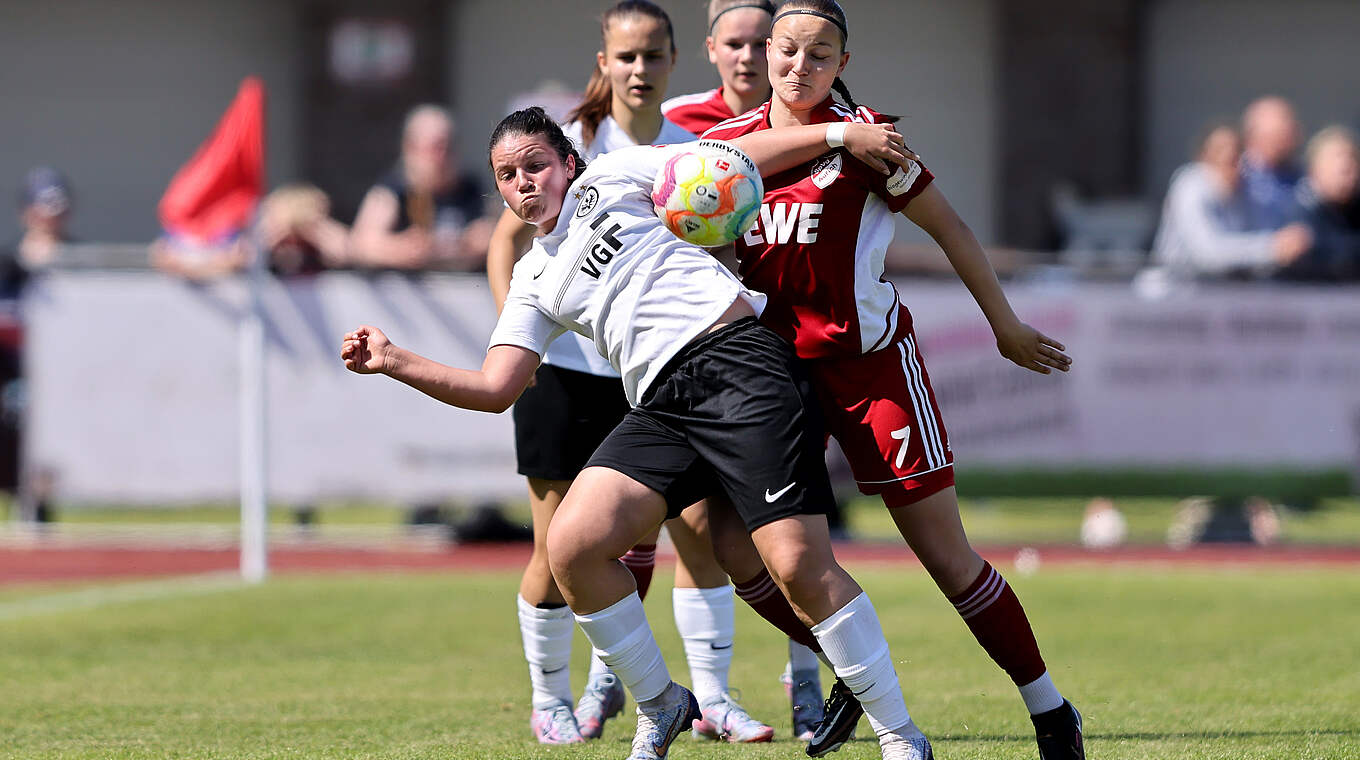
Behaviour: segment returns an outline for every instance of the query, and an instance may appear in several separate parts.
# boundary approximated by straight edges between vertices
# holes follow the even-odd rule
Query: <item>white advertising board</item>
[[[1012,366],[998,355],[990,332],[967,292],[955,281],[902,281],[898,286],[912,313],[959,464],[1001,467],[1353,467],[1360,458],[1360,291],[1350,288],[1209,287],[1155,302],[1139,299],[1124,285],[1009,286],[1007,292],[1021,317],[1065,343],[1076,361],[1070,375],[1041,376]],[[54,469],[63,500],[157,503],[234,499],[238,489],[238,320],[247,300],[243,280],[194,285],[146,272],[58,272],[37,282],[26,298],[27,461]],[[279,501],[330,499],[423,500],[521,498],[525,487],[515,471],[510,417],[451,409],[387,378],[354,376],[338,361],[339,336],[361,322],[380,326],[398,343],[455,366],[479,367],[495,313],[483,278],[332,273],[311,279],[269,282],[264,292],[270,498]]]

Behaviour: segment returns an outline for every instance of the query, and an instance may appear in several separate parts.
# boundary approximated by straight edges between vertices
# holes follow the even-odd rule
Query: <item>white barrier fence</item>
[[[1013,286],[1007,289],[1021,317],[1066,343],[1076,362],[1069,376],[1040,376],[1011,366],[997,354],[989,331],[967,293],[957,282],[903,281],[898,286],[911,308],[959,463],[985,466],[1255,467],[1350,468],[1360,461],[1360,290],[1224,286],[1146,302],[1121,285]],[[56,471],[61,498],[73,501],[157,503],[234,499],[238,491],[238,322],[247,302],[244,279],[195,286],[147,272],[102,273],[65,271],[37,281],[25,301],[28,388],[27,461]],[[338,357],[339,336],[362,321],[380,326],[398,343],[454,365],[479,367],[495,313],[481,277],[330,274],[313,279],[268,283],[263,294],[266,334],[269,476],[271,499],[286,501],[330,499],[420,500],[522,498],[523,482],[515,473],[510,417],[453,410],[386,378],[354,376],[343,369]]]

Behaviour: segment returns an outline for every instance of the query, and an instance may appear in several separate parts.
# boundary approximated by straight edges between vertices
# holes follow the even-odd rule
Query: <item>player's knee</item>
[[[766,557],[766,562],[774,576],[786,592],[791,602],[801,609],[806,609],[809,604],[825,595],[825,584],[830,568],[829,559],[820,552],[805,546],[789,546],[775,553],[773,557]]]
[[[547,562],[553,576],[559,580],[570,577],[574,569],[590,555],[589,532],[579,531],[570,519],[554,519],[547,532],[546,555]]]
[[[741,542],[735,542],[715,541],[713,545],[715,558],[723,571],[734,580],[743,581],[760,573],[765,567],[755,548],[749,541]]]
[[[966,551],[950,552],[923,552],[924,556],[918,556],[924,566],[943,593],[950,595],[959,593],[965,589],[975,580],[982,569],[984,563],[981,557],[970,549]]]

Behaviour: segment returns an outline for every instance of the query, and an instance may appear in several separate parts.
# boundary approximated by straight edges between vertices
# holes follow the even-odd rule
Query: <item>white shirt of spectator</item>
[[[544,362],[562,368],[603,376],[617,376],[617,372],[612,368],[605,358],[599,355],[589,341],[573,334],[554,342],[544,358]],[[599,125],[589,146],[582,146],[582,128],[578,121],[564,125],[564,133],[572,140],[581,156],[588,162],[603,154],[619,149],[637,145],[612,117],[608,116]],[[656,145],[682,143],[697,140],[696,136],[667,119],[663,119],[661,129],[652,144]]]
[[[680,146],[633,146],[599,156],[569,189],[554,230],[538,238],[515,266],[505,305],[489,345],[516,345],[543,355],[549,344],[568,329],[581,335],[594,352],[606,357],[614,371],[621,376],[628,401],[635,406],[667,362],[711,325],[740,297],[760,313],[766,296],[747,289],[710,253],[677,239],[656,217],[650,197],[654,175]]]
[[[1273,268],[1272,232],[1260,230],[1255,224],[1244,193],[1239,189],[1238,195],[1224,198],[1209,169],[1198,161],[1180,167],[1173,176],[1163,205],[1161,222],[1153,246],[1153,260],[1177,277],[1220,276],[1237,269],[1263,274]]]

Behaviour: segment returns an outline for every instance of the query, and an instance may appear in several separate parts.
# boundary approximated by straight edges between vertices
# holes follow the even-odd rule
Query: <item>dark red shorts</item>
[[[954,484],[953,456],[945,428],[913,332],[894,345],[862,356],[808,361],[823,410],[828,433],[838,440],[846,456],[860,491],[866,494],[879,494],[889,508],[915,503]]]

